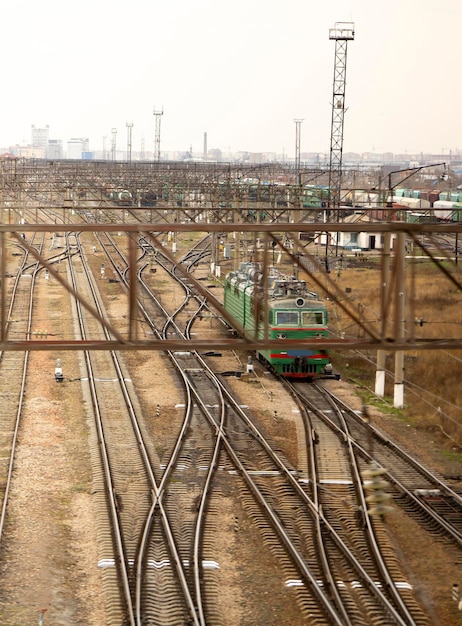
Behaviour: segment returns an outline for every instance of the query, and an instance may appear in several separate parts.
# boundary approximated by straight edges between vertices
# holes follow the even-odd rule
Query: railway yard
[[[364,404],[364,393],[344,363],[358,347],[364,348],[369,329],[375,347],[385,341],[363,315],[347,346],[333,336],[337,301],[330,300],[329,338],[316,317],[315,350],[304,352],[288,377],[278,377],[254,354],[269,346],[274,354],[281,339],[239,337],[267,316],[270,303],[252,304],[251,323],[234,326],[222,302],[225,276],[242,262],[261,262],[264,285],[272,266],[308,281],[311,290],[330,293],[344,268],[346,256],[328,261],[336,277],[317,274],[310,265],[317,260],[290,240],[291,227],[274,184],[274,197],[258,198],[256,225],[248,194],[236,201],[238,190],[229,184],[225,191],[218,172],[194,172],[195,185],[171,201],[164,193],[170,171],[163,171],[155,195],[145,182],[155,173],[136,170],[136,185],[153,206],[114,202],[114,192],[102,194],[102,169],[86,170],[59,172],[53,163],[50,170],[3,171],[2,293],[1,412],[0,622],[6,626],[36,623],[59,625],[224,625],[454,625],[462,623],[457,584],[462,586],[462,479],[460,438],[446,438],[441,430],[422,429],[403,411],[387,411],[385,403]],[[318,358],[316,341],[332,353],[335,374],[306,381],[307,362]],[[300,207],[290,214],[313,231],[317,215]],[[121,167],[109,171],[116,190],[130,187]],[[438,251],[459,227],[441,227]],[[351,255],[351,272],[365,267],[364,258]],[[284,338],[291,349],[297,344],[286,327]],[[411,348],[418,352],[418,339],[413,335]],[[432,236],[429,225],[419,241]],[[297,309],[306,304],[298,291]],[[448,349],[449,339],[443,339],[440,349]],[[283,286],[295,287],[293,276]]]

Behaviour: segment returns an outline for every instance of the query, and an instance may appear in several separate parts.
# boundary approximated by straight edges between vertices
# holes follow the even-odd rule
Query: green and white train
[[[262,350],[257,352],[258,358],[266,363],[272,371],[284,378],[311,379],[318,377],[333,377],[331,361],[328,352],[315,346],[311,347],[284,344],[287,340],[291,340],[328,337],[328,319],[326,307],[316,294],[309,291],[305,281],[284,275],[274,268],[270,268],[266,280],[266,286],[263,285],[263,276],[260,265],[255,263],[242,263],[240,269],[227,275],[224,284],[224,307],[236,322],[236,328],[242,328],[248,336],[256,336],[257,340],[265,337],[265,325],[267,326],[268,338],[280,340],[281,344],[280,349]],[[266,310],[268,319],[264,319]]]

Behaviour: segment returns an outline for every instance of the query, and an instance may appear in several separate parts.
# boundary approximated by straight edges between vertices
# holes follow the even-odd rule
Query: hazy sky
[[[159,2],[152,0],[80,0],[72,3],[61,0],[1,0],[2,90],[0,129],[0,146],[31,142],[31,125],[50,126],[50,138],[66,141],[71,137],[90,137],[90,150],[102,150],[103,135],[110,137],[112,128],[117,128],[117,149],[127,148],[127,122],[133,122],[132,149],[138,152],[143,137],[146,150],[154,150],[154,105],[164,110],[161,127],[161,150],[202,150],[205,131],[209,148],[274,152],[295,155],[295,118],[305,119],[301,126],[301,151],[328,152],[330,144],[331,110],[336,42],[329,40],[329,30],[338,22],[355,22],[355,40],[348,43],[344,151],[442,152],[462,148],[461,134],[462,78],[459,69],[462,58],[462,0],[241,0],[174,0]]]

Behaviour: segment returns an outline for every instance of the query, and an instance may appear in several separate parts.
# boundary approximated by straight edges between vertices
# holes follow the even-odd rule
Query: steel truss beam
[[[145,224],[26,224],[20,225],[0,224],[2,270],[1,309],[0,313],[1,333],[0,350],[112,350],[184,350],[184,342],[176,340],[138,340],[131,325],[127,331],[119,331],[116,325],[100,317],[90,303],[76,293],[63,277],[33,247],[27,246],[30,252],[72,296],[78,298],[84,307],[106,327],[114,339],[110,341],[63,341],[44,338],[25,341],[12,341],[7,334],[4,249],[6,235],[9,234],[24,245],[20,232],[94,232],[123,233],[133,242],[139,234],[147,237],[153,245],[176,262],[175,257],[162,245],[161,236],[167,232],[186,233],[244,233],[264,242],[260,252],[255,245],[255,260],[262,262],[264,275],[270,263],[270,250],[275,247],[285,253],[296,267],[309,275],[311,280],[360,328],[363,335],[362,339],[313,339],[302,341],[286,340],[285,344],[289,349],[292,345],[340,350],[367,349],[394,351],[433,349],[462,349],[462,337],[429,339],[416,338],[413,333],[404,339],[396,324],[391,330],[385,322],[380,329],[361,319],[353,305],[320,265],[319,258],[308,253],[299,243],[297,238],[291,237],[292,246],[288,246],[286,235],[294,235],[294,224],[194,223],[184,224],[179,223]],[[361,231],[401,234],[412,240],[440,270],[443,277],[462,293],[462,284],[460,272],[448,253],[438,247],[437,241],[433,241],[437,254],[422,243],[420,237],[462,232],[462,224],[413,224],[396,222],[390,223],[361,224]],[[243,333],[243,338],[212,341],[188,340],[188,349],[201,351],[233,349],[252,350],[266,348],[280,348],[280,340],[258,340],[253,336]],[[398,319],[398,312],[392,310],[390,294],[394,293],[395,304],[400,300],[404,278],[395,267],[387,289],[382,289],[381,310],[382,322],[392,318]],[[342,231],[357,232],[358,224],[313,223],[296,225],[297,232],[309,233]],[[218,315],[232,322],[220,301],[191,276],[186,267],[179,264],[178,269],[194,283],[194,288],[205,298]],[[136,280],[131,279],[129,288],[127,318],[131,320],[136,319]],[[133,245],[129,246],[132,278],[136,275],[133,266],[136,255]],[[383,268],[388,266],[390,253],[383,255]],[[390,273],[383,270],[377,274],[379,280]],[[397,240],[405,240],[400,235]]]

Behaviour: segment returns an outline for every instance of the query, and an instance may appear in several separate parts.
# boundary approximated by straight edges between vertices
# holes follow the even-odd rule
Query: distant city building
[[[46,149],[45,147],[23,146],[16,145],[9,148],[9,152],[15,156],[19,158],[30,159],[45,159]]]
[[[216,148],[211,148],[213,149],[208,150],[208,155],[207,153],[208,158],[214,161],[220,162],[223,158],[222,152],[221,150]]]
[[[61,140],[49,140],[46,153],[46,158],[50,160],[58,160],[63,158],[63,148]]]
[[[49,138],[49,124],[44,128],[38,128],[34,125],[32,125],[31,130],[31,142],[33,147],[44,148],[42,149],[46,150],[48,144]]]
[[[67,159],[75,160],[79,160],[83,158],[83,154],[89,152],[89,138],[71,138],[67,143]]]
[[[103,149],[90,151],[90,140],[86,137],[75,137],[68,140],[49,139],[49,125],[41,128],[31,125],[31,145],[10,145],[0,146],[0,153],[9,153],[16,158],[58,160],[62,159],[77,160],[103,160],[124,161],[128,158],[125,150],[117,150],[114,142],[110,150],[106,144],[107,136],[103,136]],[[363,152],[351,152],[344,150],[342,163],[345,173],[354,170],[376,169],[382,167],[389,167],[393,171],[405,168],[416,169],[422,166],[426,167],[433,163],[445,163],[453,172],[462,173],[462,150],[445,150],[438,153],[401,153],[367,151]],[[131,151],[131,161],[151,161],[157,158],[162,161],[183,161],[245,163],[255,165],[267,163],[280,163],[291,167],[295,160],[285,152],[254,152],[243,150],[234,152],[227,148],[208,148],[208,133],[204,131],[203,144],[200,150],[193,151],[192,146],[187,151],[165,150],[156,157],[152,151],[145,151],[144,140],[141,140],[141,151]],[[300,165],[305,168],[329,168],[329,153],[320,151],[301,151],[300,156]]]

